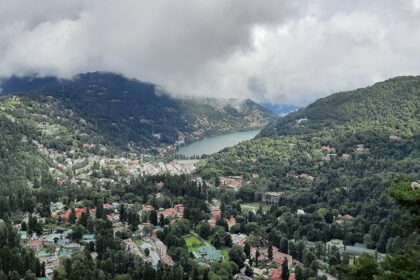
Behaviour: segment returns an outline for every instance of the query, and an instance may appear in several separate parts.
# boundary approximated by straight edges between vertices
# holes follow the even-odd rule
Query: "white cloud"
[[[248,97],[256,99],[304,104],[333,92],[367,85],[377,81],[397,75],[416,74],[420,73],[420,11],[418,1],[280,1],[276,0],[260,2],[249,0],[239,2],[230,0],[195,1],[191,0],[169,1],[137,1],[121,0],[61,1],[47,0],[33,1],[18,0],[12,1],[0,0],[0,76],[33,74],[69,77],[80,72],[100,70],[120,72],[128,76],[159,84],[175,94],[185,94],[224,97]]]

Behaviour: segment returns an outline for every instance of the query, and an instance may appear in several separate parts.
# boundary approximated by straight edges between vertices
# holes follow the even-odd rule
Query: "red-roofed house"
[[[73,209],[75,210],[76,217],[79,218],[86,209],[84,208],[77,208]],[[64,213],[59,216],[63,219],[68,219],[70,215],[71,211],[71,209],[69,209]],[[97,211],[94,209],[89,209],[89,213],[92,214],[93,214]]]
[[[289,268],[291,267],[293,259],[291,255],[286,254],[279,251],[278,248],[274,247],[273,248],[273,257],[272,262],[278,265],[282,265],[285,259],[289,260],[288,261],[288,264]]]
[[[154,207],[152,205],[144,204],[143,207],[143,211],[147,212],[148,213],[154,210]]]
[[[271,274],[271,279],[274,280],[279,280],[281,279],[281,275],[282,273],[280,269],[276,268],[274,269],[272,269]]]
[[[212,209],[211,211],[211,215],[213,219],[217,219],[221,218],[221,210],[219,209]]]

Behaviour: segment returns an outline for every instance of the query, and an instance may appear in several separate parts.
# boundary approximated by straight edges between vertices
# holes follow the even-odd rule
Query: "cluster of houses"
[[[77,242],[72,241],[70,237],[72,232],[72,229],[62,228],[58,228],[53,231],[47,231],[40,235],[35,234],[30,235],[27,231],[20,230],[19,233],[21,238],[22,246],[33,250],[41,263],[45,263],[45,273],[48,278],[52,277],[54,269],[58,267],[63,258],[70,257],[76,251],[83,250],[85,245],[91,242],[95,242],[95,234],[84,234],[81,240]],[[96,253],[91,253],[92,259],[96,259],[97,255]]]
[[[250,256],[254,264],[258,260],[258,268],[254,267],[253,270],[254,276],[258,276],[267,279],[276,279],[280,280],[282,273],[282,265],[286,259],[287,261],[289,270],[293,271],[294,267],[298,264],[289,254],[283,253],[276,247],[272,247],[272,259],[269,258],[269,250],[267,246],[260,247],[251,247]],[[247,242],[249,237],[244,234],[232,234],[231,236],[233,244],[240,245],[238,246],[244,247]],[[289,280],[294,280],[296,275],[292,272],[290,274]],[[247,279],[243,274],[239,279]],[[250,260],[245,260],[247,265],[250,263]],[[244,274],[244,271],[241,273]]]
[[[243,177],[241,176],[220,176],[219,179],[221,185],[224,185],[229,187],[237,191],[238,190],[243,186]]]

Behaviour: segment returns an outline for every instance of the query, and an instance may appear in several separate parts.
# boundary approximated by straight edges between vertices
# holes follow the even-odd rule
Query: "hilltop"
[[[261,136],[292,135],[296,134],[315,133],[321,130],[335,129],[362,130],[374,130],[379,129],[387,133],[395,133],[397,130],[400,134],[409,136],[420,129],[420,125],[418,121],[420,113],[420,77],[407,76],[405,77],[398,77],[377,83],[371,86],[350,91],[336,93],[324,98],[319,99],[305,108],[284,117],[269,125],[261,132]]]

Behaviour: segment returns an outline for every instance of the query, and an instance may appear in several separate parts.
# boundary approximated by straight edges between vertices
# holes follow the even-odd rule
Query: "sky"
[[[186,95],[231,98],[249,98],[261,102],[284,103],[304,105],[335,92],[363,87],[395,76],[420,74],[420,0],[348,0],[344,1],[320,0],[260,0],[155,0],[151,1],[139,0],[0,0],[0,77],[31,75],[43,76],[52,75],[64,78],[70,78],[79,73],[93,71],[108,71],[120,73],[128,77],[157,84],[165,90],[176,96]]]

